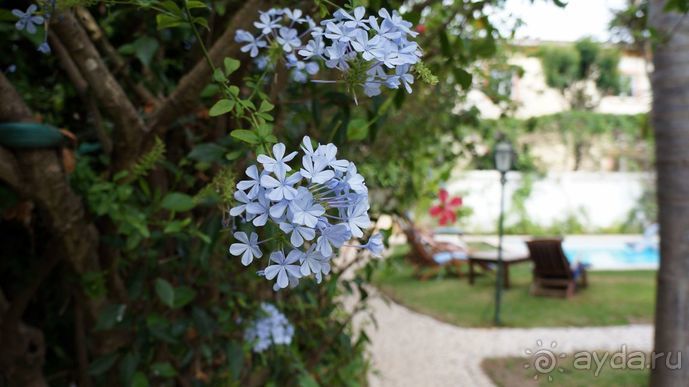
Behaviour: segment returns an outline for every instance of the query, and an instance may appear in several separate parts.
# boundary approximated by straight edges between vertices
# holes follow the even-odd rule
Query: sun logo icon
[[[555,351],[557,344],[556,340],[551,342],[549,348],[543,347],[543,341],[539,339],[536,341],[537,347],[533,350],[531,349],[527,349],[523,352],[529,357],[528,362],[523,365],[525,369],[529,369],[533,368],[535,372],[533,378],[536,382],[542,375],[547,375],[549,383],[553,381],[552,373],[557,369],[558,372],[563,373],[564,369],[559,366],[559,359],[563,359],[567,357],[565,353],[556,354]]]

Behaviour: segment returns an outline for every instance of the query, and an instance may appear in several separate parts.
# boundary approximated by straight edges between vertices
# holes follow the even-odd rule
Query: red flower
[[[426,26],[422,24],[420,24],[415,27],[416,32],[422,34],[426,32]]]
[[[457,218],[456,211],[462,204],[462,197],[453,197],[448,202],[449,193],[444,189],[440,189],[438,195],[440,203],[432,207],[429,212],[432,217],[437,217],[440,225],[444,225],[456,222]]]

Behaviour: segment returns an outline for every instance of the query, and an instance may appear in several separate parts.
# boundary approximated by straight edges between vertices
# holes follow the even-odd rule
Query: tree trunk
[[[656,43],[654,50],[654,71],[652,75],[653,101],[652,121],[655,132],[657,175],[657,190],[660,230],[660,265],[657,282],[655,349],[657,358],[650,381],[653,386],[689,386],[689,23],[681,14],[664,12],[665,0],[652,0],[650,4],[649,25],[660,33],[660,41]]]

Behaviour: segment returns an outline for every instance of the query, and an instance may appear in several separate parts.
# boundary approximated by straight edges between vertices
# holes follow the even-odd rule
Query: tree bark
[[[655,353],[664,355],[656,363],[651,375],[651,386],[689,386],[689,380],[689,23],[683,20],[683,16],[672,12],[664,12],[665,0],[652,0],[650,4],[649,25],[660,33],[661,41],[656,44],[653,57],[654,71],[652,75],[653,101],[652,121],[655,132],[657,175],[657,196],[659,211],[660,237],[660,265],[657,281],[657,296],[655,324]],[[681,363],[677,370],[673,365],[678,363],[681,352]]]
[[[0,147],[0,177],[11,186],[21,195],[34,201],[45,215],[53,237],[50,242],[54,245],[53,254],[63,258],[75,272],[82,274],[87,271],[98,270],[97,249],[99,239],[96,228],[87,221],[84,207],[80,198],[71,189],[57,149],[11,151]],[[12,385],[41,386],[46,385],[42,372],[45,350],[42,332],[35,328],[30,327],[20,321],[32,292],[40,285],[41,276],[46,277],[55,262],[51,258],[42,263],[46,267],[37,271],[35,285],[24,294],[14,300],[6,300],[0,288],[0,349],[0,370]],[[0,122],[32,120],[31,111],[2,73],[0,75]],[[90,305],[91,316],[95,316],[98,307],[95,303]]]
[[[123,169],[135,161],[143,135],[147,130],[141,117],[118,82],[110,72],[90,39],[75,17],[69,12],[63,12],[53,18],[55,21],[51,25],[84,78],[88,82],[91,91],[107,115],[111,118],[115,125],[113,163],[116,170]]]

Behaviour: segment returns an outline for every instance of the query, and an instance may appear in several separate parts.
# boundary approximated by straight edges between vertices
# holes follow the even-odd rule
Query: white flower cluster
[[[290,345],[294,332],[294,328],[283,313],[280,312],[274,305],[266,303],[261,303],[261,310],[264,316],[254,321],[253,325],[246,330],[243,337],[246,341],[254,343],[253,351],[258,353],[264,351],[273,345]]]
[[[261,244],[272,240],[279,248],[270,254],[271,264],[258,273],[270,280],[276,279],[274,290],[297,285],[300,278],[313,275],[320,284],[323,274],[330,273],[330,262],[340,247],[353,237],[360,238],[364,235],[363,230],[370,227],[368,193],[363,177],[352,162],[336,158],[337,148],[334,144],[318,145],[315,149],[309,137],[304,137],[301,148],[304,154],[301,160],[302,167],[294,173],[288,163],[296,157],[297,152],[286,154],[286,146],[282,143],[274,144],[271,155],[258,155],[257,160],[263,168],[252,164],[245,172],[250,179],[239,182],[234,196],[239,204],[230,210],[230,216],[242,216],[245,221],[250,221],[257,228],[264,228],[271,222],[279,231],[268,239],[260,241],[257,233],[234,232],[234,236],[237,241],[230,246],[230,254],[241,257],[241,263],[247,266],[255,259],[262,257]],[[368,250],[378,256],[382,253],[383,247],[382,235],[378,234],[371,237],[367,244],[351,246]]]
[[[350,12],[340,9],[334,12],[332,19],[324,20],[318,25],[308,16],[304,16],[301,10],[274,9],[261,13],[259,20],[253,24],[261,32],[256,36],[244,30],[237,30],[235,40],[245,45],[240,49],[254,57],[258,57],[261,50],[273,44],[279,45],[285,53],[287,66],[293,69],[292,78],[303,83],[308,79],[308,75],[315,75],[319,70],[319,63],[325,63],[326,67],[336,69],[346,73],[353,71],[362,71],[361,64],[364,64],[363,74],[354,77],[356,82],[363,87],[366,95],[373,96],[381,94],[381,87],[396,89],[403,85],[410,94],[414,78],[410,71],[412,65],[419,63],[422,53],[417,43],[412,40],[418,34],[411,30],[412,24],[401,17],[397,11],[380,10],[377,16],[366,16],[365,7],[357,7]],[[300,34],[296,26],[304,25],[308,28]],[[264,64],[268,61],[262,57],[258,62]]]

